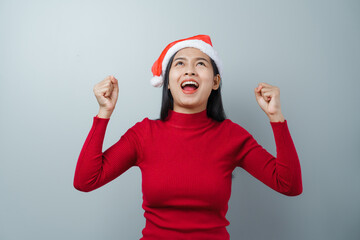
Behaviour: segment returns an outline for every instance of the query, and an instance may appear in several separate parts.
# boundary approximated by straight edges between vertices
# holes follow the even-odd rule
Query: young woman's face
[[[170,89],[174,102],[173,110],[177,112],[186,113],[196,113],[205,110],[207,105],[208,99],[213,88],[215,90],[220,86],[220,75],[214,76],[214,71],[211,62],[210,57],[197,48],[187,47],[178,51],[174,57],[169,73],[169,80],[168,89]],[[197,82],[197,88],[193,85],[182,87],[182,83],[187,80],[191,80]]]

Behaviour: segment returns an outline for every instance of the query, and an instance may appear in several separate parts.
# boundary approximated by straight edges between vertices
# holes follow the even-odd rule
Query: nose
[[[191,66],[187,67],[187,69],[185,71],[185,75],[195,75],[195,71],[193,67]]]

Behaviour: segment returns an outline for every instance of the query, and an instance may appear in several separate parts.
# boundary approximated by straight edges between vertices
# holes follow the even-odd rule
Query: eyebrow
[[[200,57],[197,57],[196,60],[206,60],[204,61],[208,62],[208,60],[204,58]],[[185,60],[185,58],[181,57],[174,59],[174,61],[179,60]]]

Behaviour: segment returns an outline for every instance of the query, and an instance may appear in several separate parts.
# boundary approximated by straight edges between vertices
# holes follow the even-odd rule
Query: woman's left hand
[[[283,116],[281,111],[280,96],[280,90],[278,87],[265,83],[260,83],[257,85],[259,86],[254,89],[256,99],[259,105],[269,118],[271,122],[284,122],[284,116]]]

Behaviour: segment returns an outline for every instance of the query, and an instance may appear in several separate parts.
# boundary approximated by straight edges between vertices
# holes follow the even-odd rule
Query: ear
[[[217,90],[219,88],[220,84],[221,78],[219,74],[218,73],[215,77],[214,75],[214,84],[212,89],[215,90]]]

